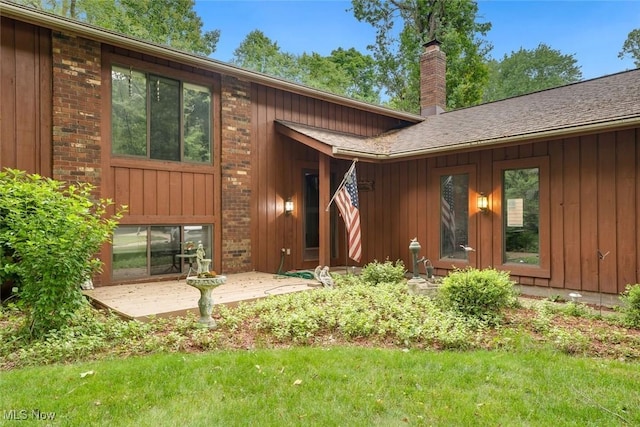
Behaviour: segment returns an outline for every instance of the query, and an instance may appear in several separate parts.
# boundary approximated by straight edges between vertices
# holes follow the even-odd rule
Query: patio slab
[[[160,317],[167,317],[183,315],[190,312],[199,314],[198,301],[200,294],[198,290],[186,284],[186,279],[157,282],[153,282],[97,287],[83,292],[95,304],[109,309],[129,319],[145,320],[151,316]],[[257,272],[242,273],[227,275],[226,283],[214,289],[212,293],[214,304],[234,305],[242,301],[249,301],[274,295],[311,290],[321,286],[319,282],[315,280]]]

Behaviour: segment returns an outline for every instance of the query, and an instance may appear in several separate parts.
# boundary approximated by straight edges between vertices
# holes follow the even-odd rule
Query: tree
[[[235,51],[231,62],[236,65],[333,93],[343,95],[370,102],[379,102],[379,92],[374,84],[374,62],[372,56],[364,55],[353,48],[346,50],[340,48],[332,51],[330,56],[326,57],[314,52],[298,55],[282,52],[278,44],[267,37],[262,31],[254,30],[248,34]]]
[[[295,56],[281,51],[277,43],[268,38],[261,30],[255,30],[249,33],[234,52],[231,62],[241,67],[273,76],[282,78],[293,81],[300,82],[300,73],[298,67],[297,60]]]
[[[68,185],[37,175],[28,175],[21,171],[7,169],[0,172],[0,260],[0,283],[9,280],[13,281],[28,318],[28,326],[32,336],[40,336],[49,330],[63,327],[86,301],[79,286],[101,267],[101,262],[93,257],[104,242],[108,241],[121,215],[117,213],[111,218],[106,217],[106,208],[111,202],[107,200],[94,201],[91,192],[95,189],[89,184]]]
[[[555,87],[579,81],[582,76],[580,67],[576,65],[577,61],[573,55],[563,54],[559,51],[555,50],[544,44],[540,44],[536,49],[531,50],[521,49],[503,57],[501,61],[492,60],[489,64],[489,81],[483,97],[484,102],[493,101]]]
[[[390,97],[390,103],[392,107],[408,111],[419,112],[419,82],[420,78],[419,59],[423,44],[436,38],[442,42],[442,49],[447,55],[447,108],[455,108],[477,104],[481,101],[483,90],[488,77],[487,62],[486,56],[492,47],[477,35],[485,36],[491,27],[491,23],[476,23],[476,17],[478,10],[477,4],[470,0],[352,0],[354,16],[360,21],[369,22],[376,30],[376,43],[370,47],[377,65],[377,82]],[[395,29],[396,23],[401,23],[402,29],[397,33]]]
[[[380,103],[380,91],[375,82],[375,60],[369,55],[365,55],[354,48],[347,49],[339,48],[332,51],[328,59],[337,65],[338,69],[347,75],[347,83],[345,89],[345,94],[353,98],[369,102],[376,103]]]
[[[634,64],[636,67],[640,67],[640,29],[634,29],[629,33],[627,38],[624,43],[621,51],[619,52],[618,56],[621,60],[626,55],[630,55],[634,60]]]
[[[168,45],[178,49],[206,56],[214,52],[220,36],[220,30],[202,32],[203,22],[193,9],[195,4],[194,0],[17,0],[17,2],[36,8],[85,22],[156,43]]]

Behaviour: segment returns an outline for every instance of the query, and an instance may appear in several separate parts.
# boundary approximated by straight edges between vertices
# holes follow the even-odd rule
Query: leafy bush
[[[445,277],[441,286],[438,291],[438,300],[444,309],[452,310],[467,318],[474,318],[489,323],[494,323],[498,321],[503,309],[513,305],[516,300],[515,291],[508,272],[491,269],[480,270],[473,268],[468,268],[463,270],[455,270]]]
[[[334,282],[334,286],[337,287],[354,286],[358,285],[363,284],[364,281],[362,280],[361,276],[349,273],[345,274],[335,273],[331,273],[331,276]]]
[[[623,314],[623,322],[628,326],[636,328],[640,328],[640,284],[636,284],[632,286],[627,284],[625,292],[621,294],[620,298],[624,304],[621,310]]]
[[[387,259],[383,264],[375,261],[364,266],[361,272],[361,279],[365,282],[371,285],[377,285],[381,283],[402,283],[405,279],[405,268],[402,260],[398,260],[394,263]]]
[[[48,330],[58,329],[69,321],[78,308],[85,304],[80,285],[101,267],[99,259],[92,259],[103,243],[109,239],[116,225],[119,214],[110,219],[105,216],[109,200],[93,202],[91,193],[94,188],[88,184],[69,185],[37,175],[29,175],[21,171],[7,169],[0,172],[0,270],[0,282],[10,279],[16,283],[21,301],[28,315],[28,326],[33,336],[44,335]]]

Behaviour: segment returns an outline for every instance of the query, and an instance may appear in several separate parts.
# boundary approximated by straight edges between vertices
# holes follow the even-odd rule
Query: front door
[[[301,169],[302,204],[301,219],[300,224],[301,230],[299,244],[301,256],[298,263],[300,269],[312,269],[319,265],[320,221],[321,208],[323,211],[327,206],[320,206],[319,179],[319,172],[317,168],[306,167]],[[335,207],[332,203],[330,217],[330,233],[331,245],[330,252],[332,261],[337,257],[337,215]],[[334,174],[331,174],[331,186],[332,192],[335,187],[335,183]]]

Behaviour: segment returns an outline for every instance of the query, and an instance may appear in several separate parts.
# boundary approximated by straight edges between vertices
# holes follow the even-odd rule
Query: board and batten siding
[[[52,77],[51,34],[49,30],[7,18],[0,17],[0,97],[0,168],[13,168],[52,177]]]
[[[412,268],[408,247],[411,239],[417,237],[422,247],[420,254],[432,259],[437,258],[438,225],[440,203],[437,183],[430,185],[430,171],[439,168],[451,168],[472,165],[476,172],[476,190],[489,194],[491,207],[491,193],[501,184],[495,181],[494,162],[541,157],[549,160],[549,223],[550,277],[513,276],[520,284],[617,294],[624,291],[625,285],[637,283],[640,263],[640,221],[637,214],[640,203],[640,176],[637,165],[640,161],[638,142],[639,129],[626,129],[559,140],[538,142],[387,164],[358,163],[358,179],[375,182],[375,190],[359,194],[361,215],[364,261],[402,259],[408,269]],[[483,268],[501,265],[501,259],[493,259],[498,240],[494,239],[497,215],[477,213],[471,210],[469,222],[475,222],[476,235],[470,237],[475,243],[475,266]],[[436,274],[446,274],[446,269],[440,268]],[[601,260],[598,251],[606,256]]]
[[[371,136],[406,123],[398,119],[286,91],[257,84],[251,84],[252,183],[252,193],[251,216],[252,220],[251,231],[253,268],[259,271],[276,272],[280,264],[282,248],[291,249],[291,255],[285,255],[283,271],[300,267],[302,232],[301,204],[303,199],[300,193],[302,186],[300,173],[303,168],[318,169],[322,154],[315,150],[275,132],[275,120],[284,120],[327,129],[359,135]],[[331,171],[341,177],[349,164],[348,160],[330,159]],[[284,202],[290,196],[296,205],[294,215],[284,216]]]

